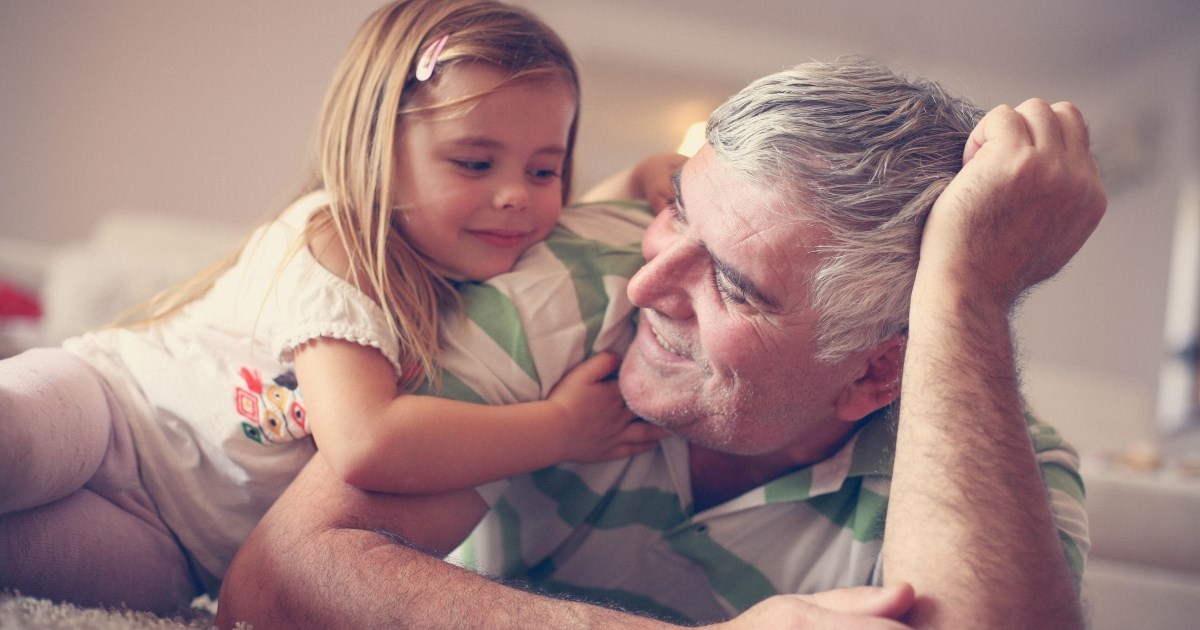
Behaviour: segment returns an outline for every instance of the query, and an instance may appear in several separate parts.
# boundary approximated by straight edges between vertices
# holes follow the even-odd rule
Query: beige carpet
[[[198,600],[192,608],[174,617],[166,618],[143,612],[94,608],[80,608],[70,604],[56,604],[46,600],[31,598],[8,592],[0,592],[0,629],[7,630],[27,629],[46,630],[86,629],[105,630],[111,629],[134,630],[166,630],[211,628],[214,618],[214,610],[208,600]]]

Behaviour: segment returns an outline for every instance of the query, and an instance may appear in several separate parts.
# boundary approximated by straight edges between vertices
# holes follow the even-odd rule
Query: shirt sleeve
[[[1065,442],[1057,431],[1051,426],[1041,423],[1027,414],[1027,421],[1055,523],[1064,552],[1074,577],[1077,589],[1081,586],[1087,556],[1090,549],[1090,541],[1083,480],[1079,472],[1080,461],[1076,450]]]

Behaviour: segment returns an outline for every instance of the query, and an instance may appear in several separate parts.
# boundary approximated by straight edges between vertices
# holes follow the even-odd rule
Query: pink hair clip
[[[426,50],[419,61],[415,71],[415,78],[420,81],[426,81],[431,77],[442,50],[448,39],[449,35],[447,34],[434,41]]]

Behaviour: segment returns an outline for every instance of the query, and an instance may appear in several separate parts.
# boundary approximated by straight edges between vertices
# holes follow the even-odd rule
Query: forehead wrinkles
[[[743,187],[744,196],[727,200],[734,203],[717,207],[716,229],[706,239],[714,256],[747,275],[776,301],[785,313],[803,309],[808,303],[809,270],[816,261],[804,225],[799,220],[787,217],[781,206],[788,205],[772,192],[753,191]]]

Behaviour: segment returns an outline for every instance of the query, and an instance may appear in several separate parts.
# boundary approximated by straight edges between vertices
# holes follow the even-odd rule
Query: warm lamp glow
[[[688,127],[680,144],[676,152],[687,157],[691,157],[703,146],[706,141],[705,137],[706,121],[701,120],[692,124]]]

